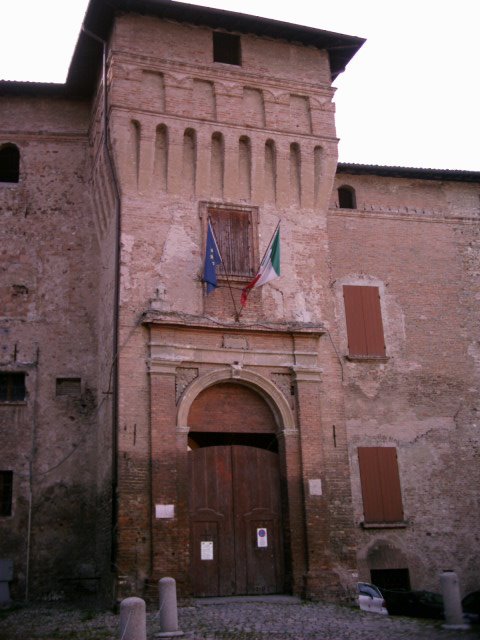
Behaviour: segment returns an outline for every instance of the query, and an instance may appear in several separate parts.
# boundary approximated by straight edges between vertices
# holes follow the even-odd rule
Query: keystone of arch
[[[197,396],[205,389],[219,383],[233,381],[251,388],[262,396],[272,411],[280,430],[291,431],[296,429],[294,417],[286,398],[274,383],[265,377],[257,373],[232,366],[231,368],[216,369],[197,378],[188,385],[181,397],[177,415],[177,429],[188,429],[188,416],[192,405]]]

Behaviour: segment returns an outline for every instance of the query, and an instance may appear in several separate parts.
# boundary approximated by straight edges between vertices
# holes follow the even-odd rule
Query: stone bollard
[[[130,597],[121,601],[120,608],[120,640],[146,640],[146,605],[143,599],[136,597]]]
[[[176,589],[176,581],[172,578],[166,577],[159,580],[159,608],[160,632],[155,634],[156,638],[180,637],[185,634],[178,629],[178,619]]]
[[[447,629],[466,630],[471,627],[464,622],[463,615],[460,593],[459,582],[456,573],[450,570],[446,570],[440,575],[441,589],[443,598],[445,618],[446,622],[442,626]]]
[[[9,582],[13,580],[13,561],[10,559],[0,559],[0,606],[10,605],[11,600],[9,588]]]

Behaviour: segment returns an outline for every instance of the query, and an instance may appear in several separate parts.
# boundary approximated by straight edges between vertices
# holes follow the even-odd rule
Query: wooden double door
[[[191,577],[194,596],[218,596],[279,593],[283,591],[284,570],[278,454],[263,449],[247,446],[210,446],[189,451],[190,493],[191,560]]]

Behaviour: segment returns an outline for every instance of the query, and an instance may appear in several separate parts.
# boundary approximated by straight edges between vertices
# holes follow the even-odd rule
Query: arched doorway
[[[191,540],[191,578],[194,596],[217,596],[276,593],[282,592],[284,587],[284,567],[282,505],[276,420],[270,407],[261,395],[249,386],[230,380],[214,384],[202,390],[192,402],[188,415],[189,437],[189,504]]]

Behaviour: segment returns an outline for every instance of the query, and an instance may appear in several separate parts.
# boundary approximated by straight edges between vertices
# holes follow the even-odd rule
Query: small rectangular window
[[[228,33],[220,32],[213,32],[213,58],[214,62],[218,62],[241,66],[241,55],[240,36]]]
[[[358,454],[365,523],[394,523],[403,521],[403,508],[396,448],[392,447],[358,447]]]
[[[25,373],[21,372],[0,372],[0,402],[15,402],[24,401],[26,396],[25,377]]]
[[[386,352],[380,303],[380,296],[378,287],[370,286],[360,286],[344,285],[343,289],[347,330],[349,355],[353,357],[385,357]]]
[[[13,471],[6,471],[2,470],[0,473],[0,516],[10,516],[12,513],[12,499],[13,477]]]
[[[19,173],[20,153],[18,147],[12,143],[8,143],[0,146],[0,182],[13,183],[19,183]]]
[[[212,225],[224,265],[220,268],[218,274],[220,278],[225,272],[229,276],[252,277],[255,273],[253,245],[253,238],[251,212],[247,211],[208,208],[208,216]]]
[[[81,378],[56,378],[56,396],[76,396],[76,397],[81,395]]]

